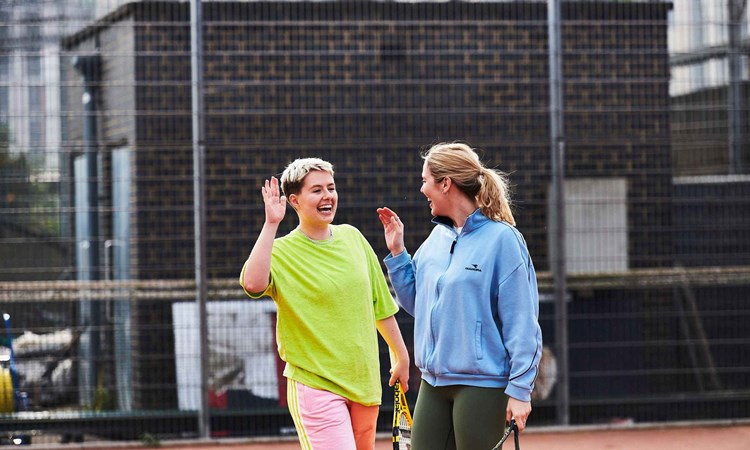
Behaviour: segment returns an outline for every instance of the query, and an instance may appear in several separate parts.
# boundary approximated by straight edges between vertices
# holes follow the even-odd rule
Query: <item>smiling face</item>
[[[312,170],[305,176],[299,193],[290,195],[289,200],[291,204],[297,212],[301,223],[314,227],[326,226],[334,220],[338,201],[338,197],[333,176],[328,172],[320,170]]]
[[[432,216],[446,215],[446,207],[447,197],[444,193],[444,185],[442,181],[436,181],[431,172],[426,161],[423,166],[422,175],[422,185],[420,192],[427,197],[429,204]]]

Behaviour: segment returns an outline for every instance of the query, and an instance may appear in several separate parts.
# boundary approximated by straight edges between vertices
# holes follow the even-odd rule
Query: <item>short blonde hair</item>
[[[290,163],[284,170],[280,178],[281,188],[283,192],[287,197],[293,194],[300,194],[304,179],[310,171],[318,170],[327,172],[332,176],[334,175],[333,164],[318,158],[299,158]]]
[[[435,181],[439,182],[446,178],[450,178],[455,186],[462,192],[477,203],[483,214],[494,221],[504,221],[512,225],[516,224],[511,209],[508,176],[502,172],[485,167],[474,149],[467,144],[456,142],[435,144],[422,155]]]

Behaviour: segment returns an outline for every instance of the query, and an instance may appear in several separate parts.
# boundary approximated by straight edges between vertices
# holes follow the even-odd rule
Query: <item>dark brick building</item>
[[[265,178],[280,172],[289,161],[300,156],[320,156],[334,163],[340,195],[338,222],[352,223],[363,231],[381,256],[386,253],[374,208],[385,204],[397,210],[407,226],[407,247],[415,249],[430,231],[429,210],[419,190],[421,163],[419,151],[438,141],[463,140],[483,150],[484,161],[511,174],[519,229],[525,234],[539,271],[547,270],[547,191],[550,178],[548,61],[546,7],[543,2],[481,3],[284,2],[208,3],[204,3],[204,57],[209,278],[236,277],[264,220],[259,188]],[[96,148],[101,156],[102,204],[109,205],[113,150],[126,149],[131,165],[129,277],[143,279],[192,278],[194,269],[189,8],[186,3],[152,2],[126,5],[63,42],[70,54],[97,52],[101,59],[101,84],[96,95],[97,125]],[[567,178],[572,179],[623,179],[626,186],[627,267],[671,266],[670,209],[671,181],[667,40],[667,3],[586,2],[586,8],[564,2],[562,27]],[[145,358],[159,341],[159,352],[169,353],[170,330],[156,330],[135,340],[135,352],[144,358],[134,367],[139,385],[173,383],[169,370],[154,371]],[[66,144],[74,156],[83,144],[79,99],[83,84],[71,81],[67,90]],[[143,305],[135,315],[141,324],[169,315],[168,306]],[[110,235],[113,220],[103,217],[102,235]],[[70,66],[67,80],[80,80],[80,75]],[[292,217],[281,233],[295,226]]]

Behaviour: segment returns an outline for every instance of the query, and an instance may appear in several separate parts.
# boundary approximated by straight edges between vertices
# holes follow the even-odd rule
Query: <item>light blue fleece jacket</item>
[[[542,352],[542,336],[538,320],[539,302],[535,271],[524,238],[516,228],[505,222],[495,222],[476,210],[466,221],[459,235],[449,219],[438,217],[433,220],[437,225],[412,258],[406,250],[397,256],[390,255],[384,260],[399,303],[414,319],[414,345],[415,363],[422,373],[423,380],[434,386],[459,385],[504,388],[507,395],[522,401],[529,401]]]

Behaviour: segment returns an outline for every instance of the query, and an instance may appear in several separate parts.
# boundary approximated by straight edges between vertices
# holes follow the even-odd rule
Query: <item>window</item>
[[[38,55],[28,55],[27,60],[27,66],[28,76],[37,78],[41,76],[41,57]]]
[[[30,86],[28,89],[28,103],[29,119],[28,123],[29,131],[29,149],[31,154],[40,154],[44,152],[45,133],[44,124],[44,94],[43,87],[39,86]]]
[[[8,122],[9,107],[8,88],[7,86],[0,86],[0,124],[7,124]]]

